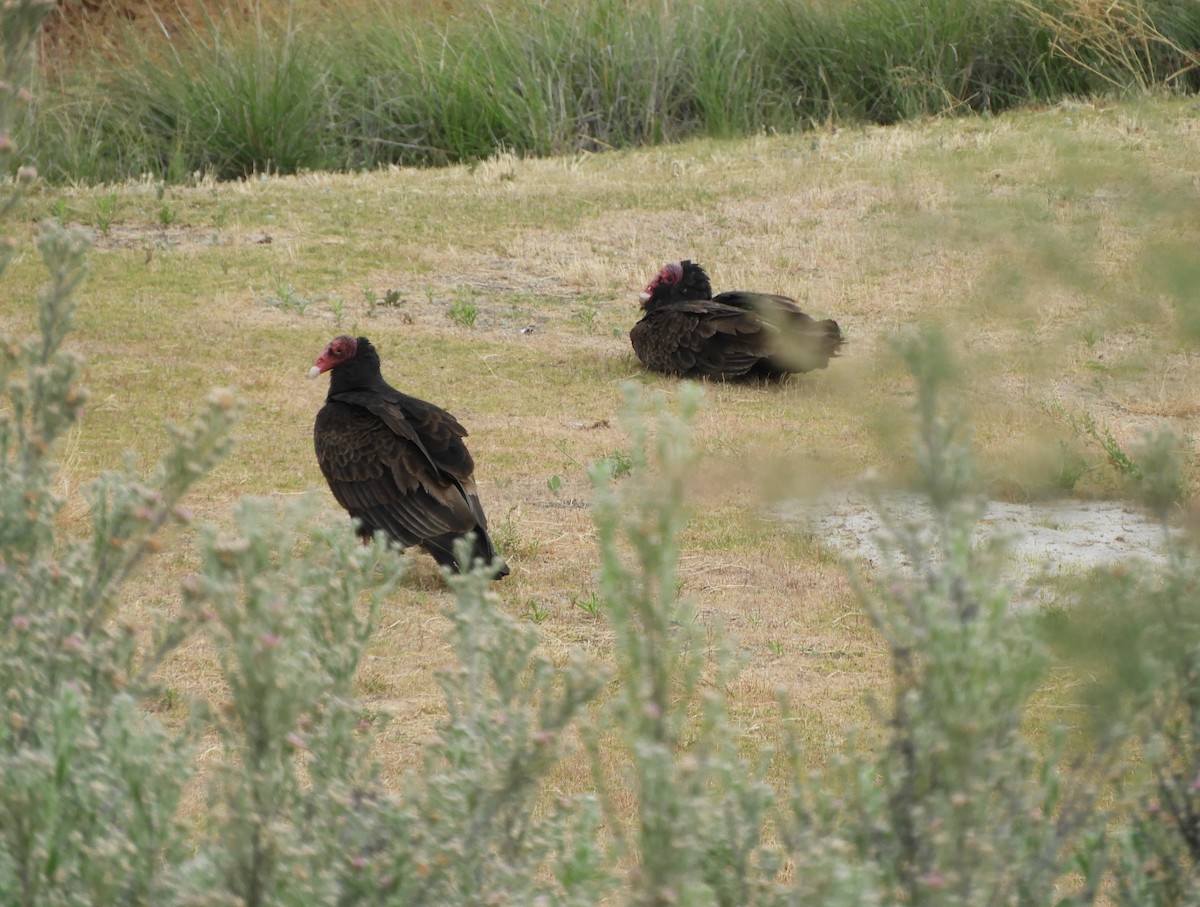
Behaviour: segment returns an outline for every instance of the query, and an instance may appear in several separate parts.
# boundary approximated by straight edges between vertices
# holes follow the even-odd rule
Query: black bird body
[[[826,367],[846,340],[833,319],[819,321],[804,313],[792,298],[780,295],[730,290],[713,297],[708,276],[699,265],[687,260],[666,265],[646,288],[641,297],[644,314],[629,334],[637,358],[649,369],[683,377],[728,380],[748,378],[777,378],[788,374]]]
[[[378,354],[366,338],[341,336],[332,340],[309,373],[313,376],[331,370],[330,388],[313,427],[317,460],[335,498],[359,522],[358,533],[365,539],[382,530],[401,547],[420,545],[442,565],[458,569],[454,551],[455,540],[469,532],[476,534],[472,556],[490,564],[497,558],[473,476],[474,462],[465,444],[466,430],[448,411],[394,389],[382,378]],[[497,563],[497,576],[508,575],[503,561]]]

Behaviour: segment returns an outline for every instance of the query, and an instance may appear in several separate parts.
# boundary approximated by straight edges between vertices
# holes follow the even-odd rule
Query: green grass
[[[835,4],[803,0],[671,2],[471,2],[449,15],[415,14],[375,0],[361,0],[331,11],[283,3],[257,3],[248,18],[201,17],[165,43],[160,29],[145,29],[51,69],[38,93],[35,118],[21,129],[22,142],[52,180],[100,182],[151,176],[176,183],[207,173],[225,179],[257,174],[481,161],[503,149],[518,155],[560,155],[662,143],[698,136],[731,137],[801,129],[828,122],[891,123],[928,114],[994,113],[1020,105],[1102,93],[1195,90],[1200,84],[1194,56],[1200,45],[1200,9],[1169,2],[1089,4],[1082,0],[864,0]]]

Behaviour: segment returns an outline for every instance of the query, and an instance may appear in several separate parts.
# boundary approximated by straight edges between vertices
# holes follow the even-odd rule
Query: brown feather
[[[443,565],[456,567],[453,542],[466,533],[475,533],[474,556],[491,563],[496,557],[473,475],[474,462],[463,440],[468,431],[448,412],[429,403],[404,394],[387,385],[380,376],[377,355],[365,337],[343,345],[358,352],[327,367],[333,370],[328,396],[314,424],[314,445],[318,463],[336,500],[359,522],[358,533],[367,539],[381,530],[402,547],[421,545]],[[500,561],[497,576],[507,575],[509,569]]]
[[[646,368],[684,377],[705,377],[729,381],[746,377],[774,377],[826,367],[846,341],[837,322],[830,319],[818,321],[802,311],[793,299],[782,295],[734,291],[712,296],[708,276],[700,266],[687,260],[666,265],[643,292],[644,317],[629,332],[633,349]]]

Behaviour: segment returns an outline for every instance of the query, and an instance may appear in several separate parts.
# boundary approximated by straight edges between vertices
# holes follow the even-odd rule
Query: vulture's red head
[[[315,378],[322,373],[338,366],[354,358],[358,352],[359,342],[365,338],[356,339],[347,335],[340,335],[332,340],[317,358],[309,373],[309,378]]]
[[[661,294],[670,292],[670,288],[678,283],[683,275],[683,269],[681,264],[672,262],[665,265],[646,287],[640,295],[640,299],[643,304]]]
[[[701,266],[689,260],[667,263],[646,287],[639,297],[644,309],[651,310],[657,305],[687,300],[711,299],[711,287],[708,276]]]

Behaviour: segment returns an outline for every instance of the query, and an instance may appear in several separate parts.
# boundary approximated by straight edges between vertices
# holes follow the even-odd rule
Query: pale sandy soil
[[[1152,567],[1164,563],[1164,527],[1136,508],[1121,501],[1082,501],[1066,499],[1048,502],[1020,503],[989,501],[974,534],[976,545],[999,540],[1006,545],[1005,577],[1013,586],[1015,602],[1030,605],[1048,600],[1043,585],[1047,579],[1082,574],[1093,569],[1133,562]],[[792,501],[780,506],[777,513],[857,565],[873,570],[895,566],[907,572],[913,566],[908,558],[888,550],[878,542],[888,525],[930,526],[931,512],[927,499],[912,493],[900,492],[872,495],[858,488],[812,501]]]

